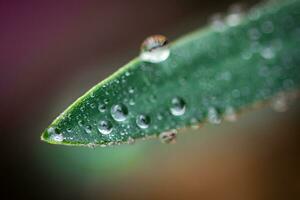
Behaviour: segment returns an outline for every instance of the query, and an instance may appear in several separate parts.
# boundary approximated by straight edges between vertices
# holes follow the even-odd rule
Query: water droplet
[[[220,119],[218,111],[213,107],[210,107],[208,110],[208,121],[213,124],[219,124],[221,123],[221,119]]]
[[[114,120],[119,121],[119,122],[122,121],[126,120],[128,114],[128,110],[126,106],[122,104],[115,104],[117,105],[113,105],[111,109],[111,114]]]
[[[109,100],[107,99],[105,99],[103,100],[104,104],[108,104],[109,102]]]
[[[180,97],[176,97],[171,100],[171,104],[170,111],[172,115],[176,116],[180,116],[184,114],[186,109],[186,104],[183,99],[179,98]]]
[[[95,107],[96,107],[94,103],[91,103],[90,106],[93,110]]]
[[[162,35],[154,35],[145,39],[141,46],[141,51],[140,56],[141,60],[146,61],[153,63],[157,63],[161,62],[165,60],[169,57],[170,51],[168,47],[168,41],[166,37]]]
[[[131,94],[135,93],[134,92],[134,88],[133,87],[129,87],[128,92]]]
[[[213,15],[212,16],[209,21],[210,21],[212,28],[216,31],[221,32],[225,30],[226,26],[223,21],[222,16],[220,13],[217,13]]]
[[[129,105],[132,105],[130,106],[135,105],[135,103],[133,99],[130,99],[129,101]]]
[[[99,122],[98,127],[99,132],[106,135],[111,133],[113,127],[112,126],[111,122],[103,120]]]
[[[190,120],[191,128],[195,130],[200,128],[204,125],[199,123],[199,121],[195,118],[193,118]]]
[[[48,134],[50,135],[50,139],[55,142],[62,142],[64,138],[62,134],[56,129],[58,128],[50,127],[47,129]]]
[[[125,74],[125,76],[130,76],[130,72],[126,71]]]
[[[158,120],[162,120],[163,118],[164,117],[160,114],[157,114],[157,118]]]
[[[81,120],[79,120],[78,123],[79,126],[83,126],[83,121]]]
[[[91,133],[92,131],[92,127],[90,125],[86,125],[88,126],[85,126],[85,132],[87,133]]]
[[[227,15],[225,19],[226,23],[230,26],[237,26],[241,21],[243,15],[242,12],[242,6],[237,4],[236,4],[232,6],[231,6],[229,10],[229,14]]]
[[[102,103],[101,102],[98,106],[98,110],[101,112],[105,112],[106,110],[106,105]]]
[[[233,107],[229,106],[227,108],[226,106],[225,113],[225,120],[232,122],[236,121],[237,120],[237,116],[235,111]]]
[[[149,127],[151,121],[149,116],[145,115],[139,115],[138,117],[137,115],[136,122],[136,123],[138,126],[139,127],[143,129],[145,129]]]
[[[267,47],[263,49],[262,49],[260,53],[263,58],[268,59],[272,59],[275,55],[274,51],[272,47]]]
[[[162,143],[168,143],[166,144],[175,143],[176,141],[177,132],[174,128],[174,130],[172,130],[160,133],[159,138]]]

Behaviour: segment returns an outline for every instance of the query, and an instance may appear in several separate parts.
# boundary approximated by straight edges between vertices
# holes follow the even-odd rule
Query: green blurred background
[[[300,199],[300,137],[299,132],[300,102],[295,100],[287,112],[277,113],[267,107],[262,109],[246,113],[235,123],[225,122],[218,126],[208,125],[196,130],[190,129],[180,131],[177,145],[163,145],[158,140],[140,141],[133,145],[91,149],[80,147],[70,147],[51,145],[41,142],[39,138],[42,131],[61,111],[92,86],[102,80],[138,54],[140,44],[146,36],[159,33],[169,36],[171,41],[182,34],[203,26],[214,12],[225,12],[229,6],[236,2],[232,0],[218,1],[201,0],[153,1],[140,0],[136,1],[27,1],[0,1],[0,8],[0,78],[1,99],[0,108],[1,146],[4,157],[1,163],[1,199],[238,199]],[[257,1],[238,1],[248,6],[252,5]]]

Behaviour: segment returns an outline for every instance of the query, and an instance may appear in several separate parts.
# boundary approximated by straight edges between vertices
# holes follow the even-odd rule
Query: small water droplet
[[[129,87],[128,92],[131,94],[135,93],[134,92],[134,88],[133,87]]]
[[[106,110],[106,105],[102,103],[101,102],[98,106],[98,110],[101,112],[105,112]]]
[[[172,115],[176,116],[180,116],[184,114],[186,110],[186,104],[183,99],[179,98],[180,97],[176,97],[171,100],[171,104],[170,111]]]
[[[174,128],[174,130],[172,130],[160,133],[159,138],[162,143],[165,143],[169,144],[177,142],[176,141],[177,132]]]
[[[133,99],[130,99],[129,101],[129,105],[132,105],[130,106],[135,105],[135,103]]]
[[[58,131],[58,129],[53,127],[49,127],[47,130],[48,134],[50,135],[50,139],[54,141],[55,142],[62,142],[64,138],[62,134]]]
[[[270,59],[274,58],[275,54],[273,48],[271,47],[265,47],[267,48],[263,48],[260,53],[262,57],[266,59]]]
[[[121,122],[122,121],[126,120],[128,114],[128,110],[126,106],[122,104],[115,104],[117,105],[113,105],[111,109],[111,114],[114,120]]]
[[[203,125],[204,124],[200,124],[196,118],[192,118],[190,121],[191,127],[192,129],[196,130],[202,127]]]
[[[109,102],[109,100],[107,99],[105,99],[103,100],[104,104],[108,104]]]
[[[235,111],[233,107],[229,106],[227,108],[226,106],[225,113],[225,120],[232,122],[236,121],[237,120],[237,116]]]
[[[229,14],[226,16],[225,20],[228,25],[233,27],[234,26],[238,26],[236,25],[240,24],[241,20],[243,15],[242,6],[238,4],[236,4],[232,6],[229,9]]]
[[[221,119],[220,119],[218,111],[213,107],[210,107],[208,110],[208,121],[213,124],[219,124],[221,123]]]
[[[91,103],[90,106],[93,110],[95,107],[96,107],[94,103]]]
[[[81,120],[79,120],[78,123],[79,126],[83,126],[83,121]]]
[[[136,122],[136,123],[138,126],[139,127],[143,129],[145,129],[149,127],[151,121],[149,116],[145,115],[139,115],[138,117],[137,115]]]
[[[87,133],[91,133],[92,131],[92,127],[90,125],[86,125],[88,126],[85,126],[85,132]]]
[[[162,120],[163,118],[164,117],[160,114],[157,114],[157,118],[158,120]]]
[[[209,21],[210,21],[210,23],[212,27],[215,31],[221,32],[225,30],[226,26],[224,23],[223,18],[222,20],[222,15],[219,13],[215,13],[217,14],[212,15]]]
[[[168,41],[166,37],[162,35],[154,35],[145,39],[141,46],[141,51],[140,56],[141,60],[146,61],[153,63],[158,63],[164,61],[169,57],[170,51],[168,47]]]
[[[105,135],[110,134],[112,130],[113,126],[112,126],[111,122],[103,120],[99,122],[98,127],[99,132]]]

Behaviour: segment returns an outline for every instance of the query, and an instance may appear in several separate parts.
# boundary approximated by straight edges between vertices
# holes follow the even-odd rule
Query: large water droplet
[[[136,122],[136,123],[138,126],[139,127],[143,129],[145,129],[149,127],[151,120],[149,116],[145,115],[139,115],[138,117],[137,115]]]
[[[179,98],[180,97],[176,97],[171,100],[171,104],[170,111],[172,115],[176,116],[180,116],[184,114],[186,109],[186,104],[183,99]]]
[[[218,111],[213,107],[210,107],[208,110],[208,121],[213,124],[219,124],[221,123],[221,119],[220,119]]]
[[[177,132],[174,128],[174,130],[166,131],[167,132],[162,132],[159,136],[159,138],[162,143],[168,143],[166,144],[175,143],[176,141]]]
[[[103,120],[99,122],[98,127],[99,132],[106,135],[111,133],[113,127],[112,126],[111,122]]]
[[[141,46],[141,51],[140,56],[141,60],[146,61],[153,63],[157,63],[161,62],[165,60],[169,57],[170,51],[168,47],[168,41],[166,37],[162,35],[154,35],[145,39]]]
[[[114,120],[119,121],[119,122],[122,121],[126,120],[128,114],[128,110],[126,106],[122,104],[115,104],[117,105],[113,105],[111,109],[111,114]]]

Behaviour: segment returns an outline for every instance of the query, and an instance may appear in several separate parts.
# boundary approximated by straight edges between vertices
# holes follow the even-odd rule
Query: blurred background
[[[40,141],[40,134],[60,112],[88,89],[112,73],[139,53],[139,47],[144,38],[157,33],[167,35],[171,41],[180,35],[189,32],[206,24],[210,16],[217,12],[225,12],[229,6],[237,2],[233,0],[214,1],[210,0],[188,0],[166,1],[162,0],[110,1],[63,0],[59,1],[0,1],[0,80],[1,98],[0,109],[1,115],[0,122],[2,157],[1,168],[1,199],[238,199],[300,199],[300,105],[299,101],[294,102],[286,113],[277,113],[267,107],[260,110],[246,113],[235,123],[225,122],[218,126],[206,125],[202,129],[180,131],[177,145],[161,145],[158,140],[141,141],[133,145],[123,145],[115,147],[91,149],[87,148],[50,145]],[[240,1],[249,7],[258,1]]]

